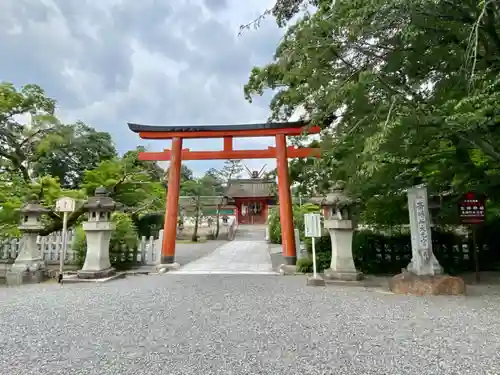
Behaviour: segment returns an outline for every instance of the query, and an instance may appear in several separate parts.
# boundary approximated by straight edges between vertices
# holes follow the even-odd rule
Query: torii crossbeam
[[[157,126],[128,123],[130,130],[138,134],[143,139],[172,140],[172,149],[159,152],[139,152],[139,160],[159,161],[170,160],[167,198],[161,261],[161,265],[172,265],[175,261],[175,246],[180,184],[181,160],[250,159],[276,158],[277,165],[280,218],[282,231],[283,254],[287,264],[296,265],[296,255],[290,187],[288,168],[288,158],[320,157],[320,153],[318,148],[298,148],[286,146],[286,136],[295,136],[303,134],[316,134],[320,132],[320,126],[311,126],[305,122],[287,122],[277,123],[201,126]],[[261,150],[233,150],[233,137],[268,137],[275,136],[276,146]],[[182,149],[182,140],[195,138],[223,138],[223,150],[217,151],[192,151],[188,149]]]

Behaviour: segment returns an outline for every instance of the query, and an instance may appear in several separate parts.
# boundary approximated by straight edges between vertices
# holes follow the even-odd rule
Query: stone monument
[[[410,221],[412,258],[406,269],[403,269],[401,274],[395,276],[390,280],[389,287],[392,292],[400,294],[429,295],[445,294],[450,295],[456,295],[465,294],[465,284],[461,278],[444,275],[441,267],[433,252],[427,189],[426,187],[416,187],[408,189],[407,193],[408,197],[408,208]]]
[[[112,277],[116,274],[116,270],[110,265],[109,251],[110,241],[112,233],[115,229],[115,224],[111,222],[111,214],[117,206],[104,187],[98,187],[95,192],[95,196],[89,198],[84,207],[87,209],[88,213],[87,221],[82,224],[86,235],[87,250],[84,264],[81,270],[77,271],[77,277],[80,279],[104,279]]]
[[[26,283],[38,283],[47,278],[47,273],[45,261],[43,259],[41,251],[38,249],[37,238],[43,227],[41,220],[43,214],[49,212],[49,210],[40,205],[34,198],[18,211],[22,214],[21,224],[18,227],[23,234],[21,240],[21,245],[19,253],[11,268],[6,274],[6,283],[9,285],[18,285]]]
[[[347,281],[357,281],[363,279],[363,274],[356,270],[352,253],[353,235],[355,226],[352,216],[352,210],[356,202],[345,193],[345,185],[343,181],[337,181],[331,190],[324,198],[316,199],[316,201],[322,206],[325,217],[324,222],[324,226],[329,232],[331,239],[332,255],[330,268],[324,271],[324,277],[327,279],[333,279]]]
[[[407,193],[408,199],[408,208],[410,221],[412,258],[406,269],[418,275],[433,275],[442,274],[443,270],[433,252],[432,247],[432,241],[431,224],[429,212],[427,189],[426,187],[409,188]]]

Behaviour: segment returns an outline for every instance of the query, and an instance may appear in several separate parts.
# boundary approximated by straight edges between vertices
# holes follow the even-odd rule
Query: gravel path
[[[415,298],[391,295],[358,287],[306,288],[304,277],[202,275],[166,275],[138,276],[100,285],[65,285],[49,284],[0,289],[0,375],[113,374],[269,374],[273,375],[316,374],[433,374],[495,374],[500,372],[500,295],[462,298]]]

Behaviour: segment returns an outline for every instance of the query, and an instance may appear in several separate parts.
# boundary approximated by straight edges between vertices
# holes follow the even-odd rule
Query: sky
[[[263,22],[258,30],[249,30],[238,36],[239,26],[253,20],[272,4],[273,0],[100,0],[0,0],[0,81],[12,82],[17,86],[33,83],[42,86],[49,96],[58,100],[58,115],[65,123],[80,120],[99,130],[111,133],[120,154],[144,144],[150,151],[159,151],[170,146],[169,141],[144,141],[128,130],[127,122],[159,125],[252,123],[267,121],[270,93],[250,104],[244,99],[243,87],[253,66],[260,66],[270,62],[283,33],[271,18]],[[235,147],[251,149],[266,148],[275,141],[265,138],[235,139]],[[194,150],[216,150],[222,148],[222,140],[195,140],[184,143],[184,147]],[[186,163],[197,175],[201,175],[211,167],[220,168],[224,161],[197,161]],[[252,170],[267,164],[266,171],[275,168],[274,160],[246,160],[245,165]]]

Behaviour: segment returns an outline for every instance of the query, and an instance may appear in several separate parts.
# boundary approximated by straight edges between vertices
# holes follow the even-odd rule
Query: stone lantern
[[[26,283],[38,283],[44,280],[46,276],[46,265],[40,250],[38,249],[37,238],[43,227],[41,220],[43,214],[49,212],[49,210],[40,205],[35,199],[32,199],[18,211],[21,213],[21,221],[19,228],[23,234],[21,240],[21,247],[18,255],[13,265],[6,275],[6,282],[10,285],[16,285]]]
[[[364,275],[356,270],[353,258],[352,247],[355,224],[353,220],[352,213],[356,201],[345,194],[343,181],[338,181],[333,187],[331,191],[320,201],[324,215],[324,226],[329,232],[331,239],[332,255],[330,268],[324,271],[325,278],[352,281],[361,280]]]
[[[81,270],[77,271],[78,278],[83,279],[100,279],[110,277],[116,275],[116,270],[110,266],[109,251],[110,241],[112,233],[115,229],[115,224],[111,222],[111,213],[116,209],[117,205],[109,195],[107,191],[103,186],[96,189],[94,196],[89,198],[85,206],[88,213],[87,221],[83,223],[83,228],[86,234],[87,250],[84,264]]]

